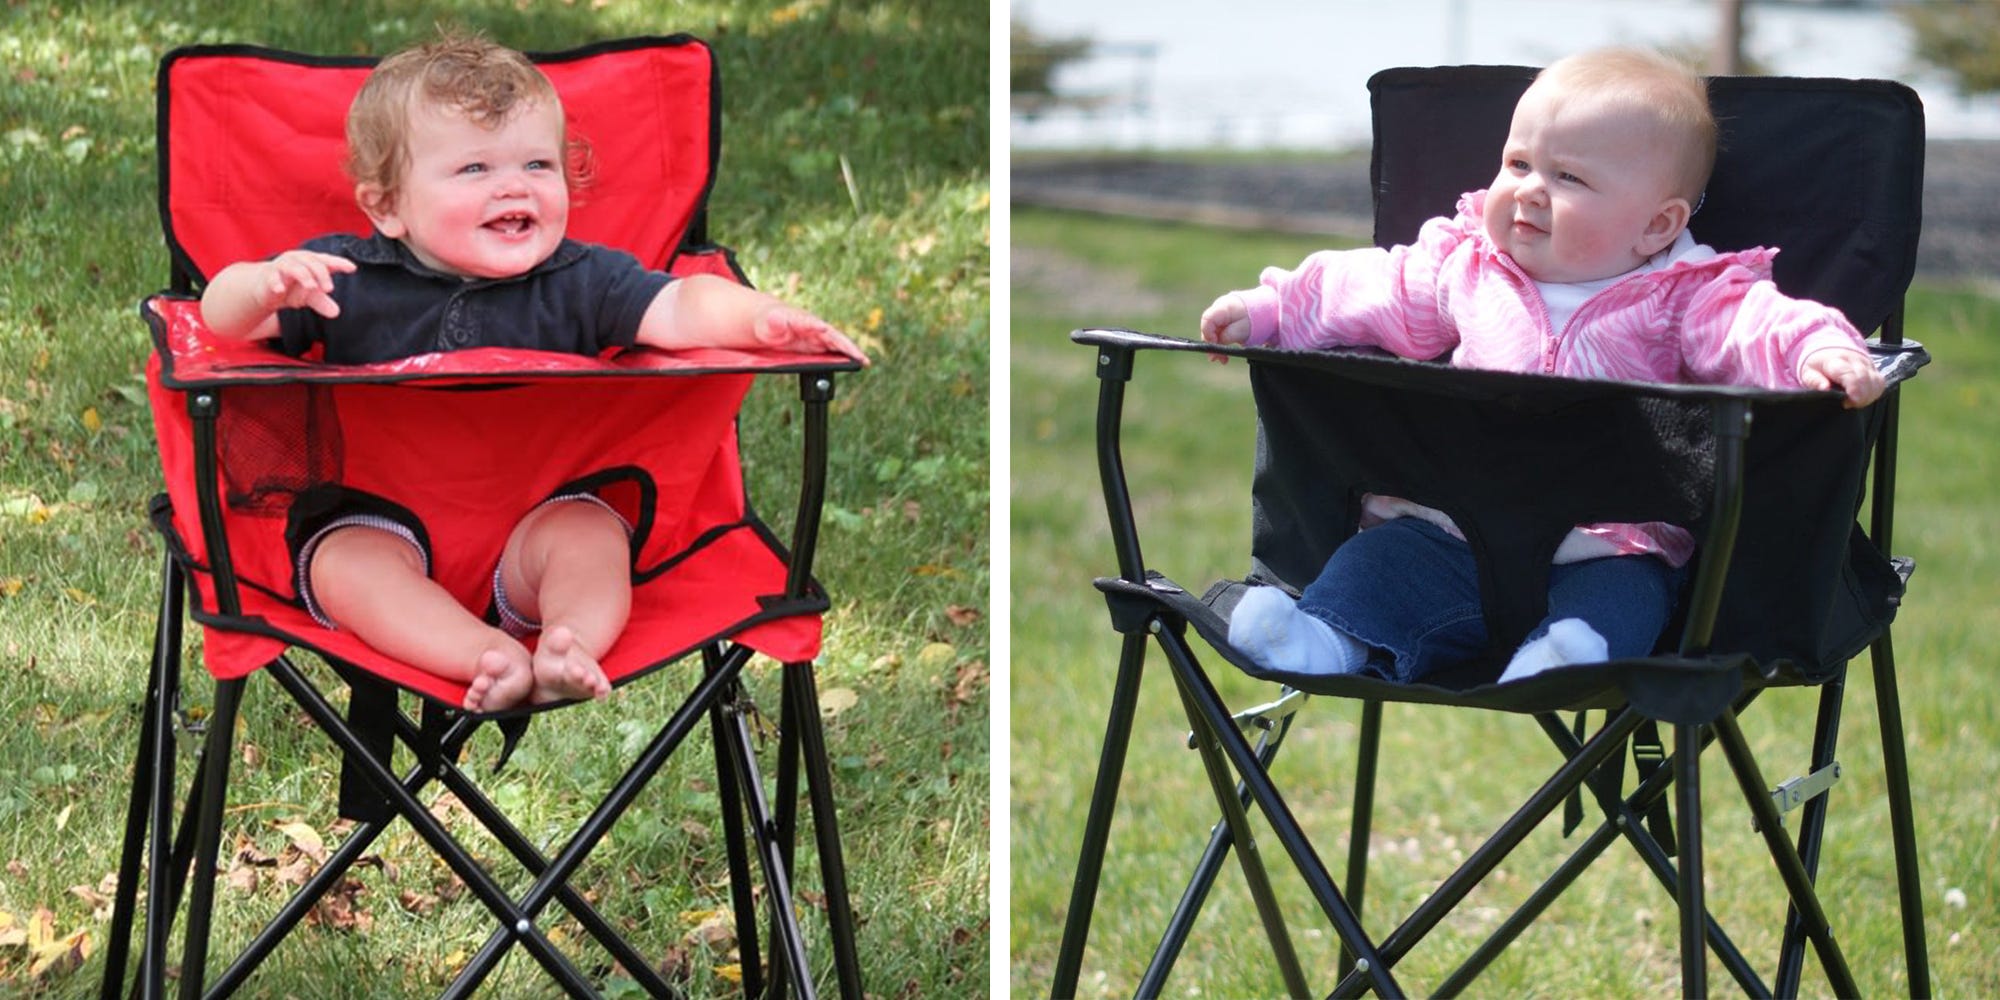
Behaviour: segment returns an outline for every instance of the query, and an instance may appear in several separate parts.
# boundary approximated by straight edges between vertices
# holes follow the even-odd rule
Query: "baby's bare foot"
[[[540,702],[571,699],[603,698],[610,691],[610,684],[599,662],[577,643],[574,633],[568,627],[557,625],[544,630],[533,656],[534,700]]]
[[[513,651],[497,648],[490,648],[481,654],[477,662],[477,672],[469,683],[463,707],[472,712],[500,711],[515,706],[530,696],[535,684],[535,671],[525,648],[510,656]]]

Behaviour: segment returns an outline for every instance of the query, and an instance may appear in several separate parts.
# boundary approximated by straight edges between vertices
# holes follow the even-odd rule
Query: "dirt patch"
[[[1017,244],[1010,249],[1010,281],[1016,290],[1026,290],[1062,303],[1066,311],[1078,317],[1126,316],[1156,313],[1165,308],[1165,296],[1142,286],[1135,272],[1114,269],[1101,269],[1058,249]]]

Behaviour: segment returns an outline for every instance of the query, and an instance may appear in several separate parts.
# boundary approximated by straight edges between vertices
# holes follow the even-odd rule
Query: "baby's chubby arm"
[[[355,264],[346,258],[307,250],[291,250],[268,260],[239,262],[226,267],[213,278],[203,291],[200,308],[204,323],[220,338],[239,341],[270,339],[278,335],[277,311],[284,308],[308,308],[329,319],[339,314],[339,306],[332,300],[333,274],[354,272]]]
[[[1799,378],[1803,387],[1810,390],[1838,389],[1845,394],[1844,407],[1851,409],[1867,406],[1880,396],[1885,388],[1884,379],[1867,353],[1848,348],[1835,346],[1815,349],[1800,364]]]
[[[853,341],[819,317],[762,292],[712,275],[693,275],[673,281],[660,291],[644,314],[637,335],[638,343],[669,350],[698,347],[763,348],[804,353],[839,353],[867,365],[870,360]]]

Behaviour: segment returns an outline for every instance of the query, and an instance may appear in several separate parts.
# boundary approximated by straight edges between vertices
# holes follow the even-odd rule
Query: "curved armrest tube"
[[[550,377],[682,376],[733,373],[794,373],[856,371],[860,363],[844,356],[709,348],[670,352],[638,347],[601,358],[529,350],[486,348],[420,355],[396,361],[365,365],[332,365],[282,354],[266,343],[231,343],[213,339],[200,319],[198,299],[162,294],[144,301],[140,308],[151,329],[164,385],[176,389],[210,388],[238,384],[434,381],[444,383]]]

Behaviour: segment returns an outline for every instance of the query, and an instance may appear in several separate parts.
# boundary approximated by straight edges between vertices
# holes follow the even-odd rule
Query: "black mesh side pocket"
[[[225,395],[218,428],[226,504],[235,511],[259,515],[283,515],[298,494],[314,486],[339,481],[341,472],[342,437],[331,387],[295,384],[252,388]]]

